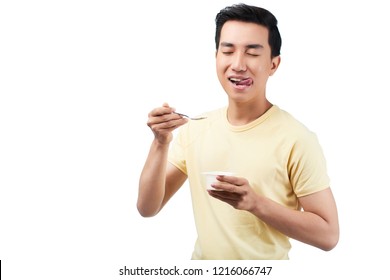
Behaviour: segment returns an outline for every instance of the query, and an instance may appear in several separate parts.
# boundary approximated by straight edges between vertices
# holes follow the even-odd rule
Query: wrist
[[[256,202],[253,206],[249,211],[250,212],[254,215],[261,219],[263,218],[265,214],[265,210],[267,206],[268,200],[267,202],[267,198],[261,195],[257,195],[256,198]]]
[[[153,141],[152,145],[156,147],[158,149],[168,149],[170,144],[170,141],[162,141],[161,139],[155,138]]]

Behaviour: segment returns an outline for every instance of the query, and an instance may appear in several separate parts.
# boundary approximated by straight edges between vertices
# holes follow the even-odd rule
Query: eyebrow
[[[246,48],[251,49],[262,49],[264,48],[263,45],[259,44],[250,44],[246,46]]]
[[[263,49],[264,47],[263,45],[259,44],[251,44],[244,46],[248,49]],[[226,42],[221,42],[221,47],[234,47],[234,44]]]

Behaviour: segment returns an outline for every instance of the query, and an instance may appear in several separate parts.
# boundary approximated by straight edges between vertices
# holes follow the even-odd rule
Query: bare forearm
[[[143,216],[154,216],[160,209],[164,198],[165,192],[166,169],[169,144],[159,144],[158,141],[154,140],[151,145],[149,153],[140,177],[139,186],[139,192],[137,205],[139,213]]]
[[[328,221],[315,213],[289,209],[273,201],[263,197],[260,197],[258,207],[251,212],[254,214],[266,223],[284,234],[292,238],[319,248],[323,250],[330,250],[337,244],[338,238],[338,225],[336,226],[333,221]]]
[[[175,109],[164,103],[162,107],[153,109],[148,115],[148,120],[147,124],[151,129],[155,137],[153,141],[140,178],[139,185],[139,192],[137,204],[138,210],[142,216],[155,216],[169,199],[181,185],[184,181],[186,177],[182,172],[171,168],[167,168],[167,162],[169,146],[173,137],[172,131],[188,122],[188,120],[177,114],[174,114]]]
[[[290,237],[303,242],[325,250],[330,250],[337,245],[339,237],[339,229],[337,207],[330,188],[325,189],[308,195],[299,197],[299,203],[305,211],[301,211],[287,208],[264,196],[258,194],[254,192],[247,179],[233,176],[222,176],[217,176],[218,181],[212,185],[217,191],[209,191],[209,194],[213,197],[229,204],[235,208],[241,210],[248,211],[256,216],[270,226]]]

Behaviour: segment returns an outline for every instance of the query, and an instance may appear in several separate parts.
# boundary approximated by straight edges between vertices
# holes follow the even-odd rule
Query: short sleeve
[[[288,167],[290,182],[295,193],[299,197],[311,194],[327,188],[330,182],[327,172],[326,161],[321,147],[315,134],[309,131],[298,137],[291,150]]]

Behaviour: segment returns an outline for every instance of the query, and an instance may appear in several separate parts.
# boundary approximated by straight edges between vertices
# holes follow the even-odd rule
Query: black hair
[[[280,34],[277,25],[277,20],[275,16],[270,12],[266,9],[254,6],[250,6],[245,4],[238,4],[229,6],[221,10],[217,15],[215,20],[216,24],[216,32],[215,37],[216,49],[218,50],[220,41],[221,31],[223,26],[227,21],[234,20],[245,22],[254,23],[261,25],[267,28],[269,32],[268,42],[271,48],[271,57],[275,57],[280,55],[281,44],[282,42]]]

